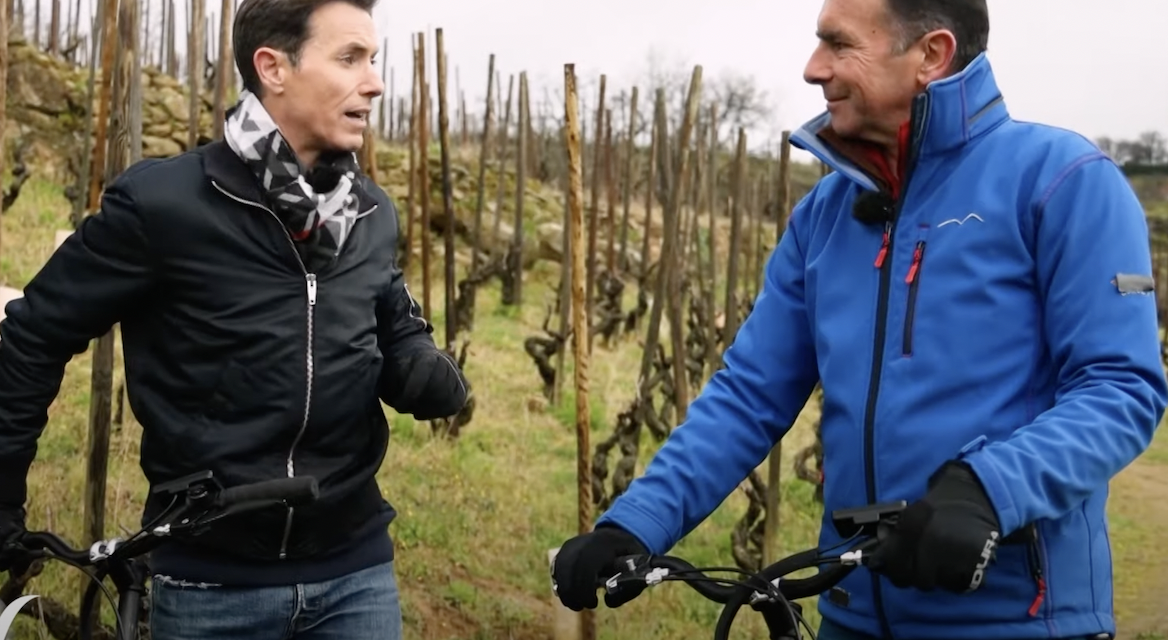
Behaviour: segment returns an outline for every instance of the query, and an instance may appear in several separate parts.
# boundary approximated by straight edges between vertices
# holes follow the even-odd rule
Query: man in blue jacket
[[[572,609],[597,607],[596,579],[614,574],[613,559],[629,553],[664,553],[718,507],[791,427],[817,382],[826,390],[822,420],[825,515],[819,542],[829,546],[841,540],[827,516],[831,510],[893,500],[909,501],[896,532],[866,566],[819,599],[822,639],[1092,638],[1113,635],[1112,576],[1105,507],[1109,480],[1147,447],[1164,411],[1168,389],[1160,359],[1147,230],[1143,211],[1120,169],[1091,142],[1072,132],[1011,119],[985,54],[989,27],[985,0],[825,0],[818,24],[819,44],[806,65],[805,79],[822,87],[828,111],[796,131],[791,140],[835,169],[798,204],[766,268],[764,287],[717,373],[644,473],[598,522],[595,532],[565,542],[553,567],[559,598]],[[606,595],[607,606],[620,606],[638,591]],[[984,573],[977,567],[988,545],[996,558]]]

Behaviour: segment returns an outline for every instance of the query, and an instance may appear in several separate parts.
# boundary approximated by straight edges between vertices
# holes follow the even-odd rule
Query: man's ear
[[[259,47],[253,55],[253,64],[265,93],[278,95],[284,91],[284,84],[287,78],[288,68],[288,59],[284,53],[268,47]]]
[[[956,38],[950,30],[940,29],[924,35],[919,42],[923,55],[920,68],[918,72],[918,82],[923,86],[952,74],[950,67],[956,51]]]

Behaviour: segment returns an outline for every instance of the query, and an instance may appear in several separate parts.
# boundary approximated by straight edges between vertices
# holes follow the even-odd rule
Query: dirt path
[[[1168,434],[1163,434],[1149,452],[1119,474],[1112,483],[1110,503],[1112,545],[1115,565],[1115,581],[1119,636],[1125,638],[1168,638],[1168,556],[1162,553],[1162,544],[1168,537],[1168,456]]]

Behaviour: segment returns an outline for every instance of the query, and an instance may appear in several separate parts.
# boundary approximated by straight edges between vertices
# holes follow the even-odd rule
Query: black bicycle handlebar
[[[757,575],[778,591],[780,597],[774,598],[789,609],[791,601],[809,597],[825,592],[834,587],[865,561],[863,556],[881,543],[883,536],[879,535],[863,540],[838,556],[825,556],[816,549],[804,551],[779,561],[765,568]],[[714,640],[729,640],[731,628],[739,610],[745,605],[753,604],[758,592],[750,588],[738,588],[730,599],[725,603],[715,629]],[[800,579],[787,579],[785,575],[801,570],[829,563],[828,568],[811,577]],[[797,623],[794,614],[789,614],[789,624],[793,629]]]
[[[0,557],[17,567],[48,556],[75,566],[92,578],[82,598],[79,636],[84,639],[91,637],[93,605],[99,589],[117,610],[116,637],[124,640],[137,637],[138,608],[146,578],[139,558],[161,544],[166,538],[183,534],[197,536],[220,519],[233,517],[239,514],[276,505],[299,506],[313,502],[319,495],[317,480],[311,476],[265,480],[224,489],[211,471],[204,471],[156,485],[151,492],[169,499],[169,503],[160,514],[130,537],[98,541],[85,549],[75,548],[59,536],[49,531],[29,531],[8,542],[0,552]],[[112,577],[122,596],[117,604],[102,582],[106,576]]]
[[[629,583],[640,583],[652,586],[666,580],[681,580],[707,599],[724,605],[714,632],[714,640],[728,640],[731,626],[739,610],[746,604],[762,612],[773,638],[799,636],[779,634],[792,633],[798,619],[791,601],[809,597],[826,592],[840,582],[865,561],[866,557],[880,544],[889,528],[895,525],[900,513],[908,504],[904,501],[832,511],[833,524],[846,543],[854,543],[848,550],[837,554],[828,554],[817,548],[805,550],[782,559],[751,575],[744,581],[732,581],[714,578],[705,574],[716,569],[699,569],[683,559],[665,555],[632,555],[619,558],[615,565],[622,568],[618,573],[598,584],[612,594]],[[816,575],[803,578],[786,578],[787,575],[813,567],[822,568]]]
[[[47,555],[81,567],[89,567],[109,558],[125,559],[142,555],[167,537],[188,530],[196,532],[216,520],[280,503],[295,507],[310,503],[320,495],[317,480],[311,476],[271,479],[222,489],[209,471],[182,478],[156,489],[156,493],[184,494],[185,500],[175,500],[155,521],[157,525],[148,525],[131,537],[98,541],[86,549],[76,548],[51,531],[27,531],[14,540],[7,552],[13,555],[33,559]]]
[[[90,553],[90,549],[80,549],[74,548],[56,534],[46,531],[29,531],[22,534],[15,542],[14,547],[18,547],[23,551],[33,556],[42,555],[38,551],[47,551],[49,555],[75,565],[82,566],[89,566],[93,564]]]
[[[697,576],[704,576],[701,571],[688,562],[678,557],[663,555],[628,555],[617,560],[617,565],[626,567],[624,571],[602,581],[596,586],[605,588],[608,593],[615,593],[622,585],[633,582],[646,582],[653,585],[669,576],[690,574]],[[734,596],[734,587],[717,583],[712,579],[708,580],[699,579],[688,582],[689,586],[709,600],[724,604]]]

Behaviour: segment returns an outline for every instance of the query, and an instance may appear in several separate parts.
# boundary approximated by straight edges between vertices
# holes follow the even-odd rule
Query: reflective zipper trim
[[[307,428],[310,416],[314,368],[313,347],[314,325],[314,312],[317,296],[317,283],[315,274],[309,273],[295,246],[293,241],[283,224],[271,209],[259,203],[237,197],[221,187],[217,182],[212,181],[213,186],[226,196],[238,202],[258,208],[268,213],[276,220],[289,244],[305,277],[307,294],[307,334],[306,357],[306,392],[303,419],[299,430],[290,448],[286,461],[287,477],[294,477],[295,470],[293,457],[295,449]],[[288,510],[278,558],[285,559],[291,528],[294,508],[288,506]]]

